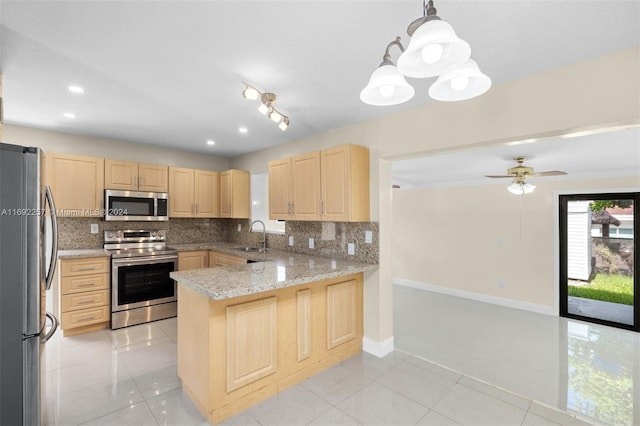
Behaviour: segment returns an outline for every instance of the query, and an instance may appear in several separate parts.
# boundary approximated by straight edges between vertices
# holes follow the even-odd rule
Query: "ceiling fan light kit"
[[[491,79],[481,72],[476,62],[470,59],[471,51],[469,44],[457,36],[452,26],[438,17],[432,0],[425,4],[423,0],[423,17],[417,19],[409,25],[407,32],[411,38],[408,46],[405,50],[398,37],[388,45],[380,67],[374,71],[367,86],[361,91],[360,98],[365,103],[377,106],[396,105],[410,100],[414,94],[414,89],[405,81],[404,76],[418,78],[439,77],[429,90],[429,94],[433,99],[443,101],[459,101],[473,98],[485,93],[491,86]],[[397,45],[401,51],[398,61],[397,68],[391,61],[389,51],[393,45]]]
[[[243,81],[245,87],[242,93],[243,97],[250,100],[260,99],[261,103],[257,109],[260,113],[269,117],[271,121],[275,122],[282,131],[285,131],[289,126],[290,122],[289,117],[283,114],[275,108],[276,96],[274,93],[265,92],[263,93],[253,86]]]
[[[563,171],[548,171],[535,173],[533,168],[522,165],[526,159],[525,157],[517,157],[513,159],[517,162],[517,165],[508,169],[506,175],[485,175],[485,177],[492,178],[513,178],[513,183],[506,188],[511,193],[517,195],[525,195],[535,191],[536,186],[526,182],[526,178],[531,177],[536,177],[557,176],[566,175],[567,173]]]

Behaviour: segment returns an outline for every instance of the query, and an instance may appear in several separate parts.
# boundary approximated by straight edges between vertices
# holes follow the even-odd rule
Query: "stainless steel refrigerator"
[[[44,344],[56,331],[57,319],[46,311],[46,292],[53,280],[57,254],[57,227],[53,199],[49,188],[43,186],[42,155],[40,149],[0,143],[0,425],[41,425],[46,423],[46,412],[45,385]]]

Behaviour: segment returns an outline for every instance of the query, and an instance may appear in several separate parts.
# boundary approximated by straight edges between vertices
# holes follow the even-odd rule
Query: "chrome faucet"
[[[258,242],[262,244],[262,248],[261,250],[262,252],[266,252],[266,227],[263,221],[259,220],[254,220],[251,224],[249,232],[253,231],[253,224],[258,223],[262,224],[263,228],[263,237],[261,241]]]

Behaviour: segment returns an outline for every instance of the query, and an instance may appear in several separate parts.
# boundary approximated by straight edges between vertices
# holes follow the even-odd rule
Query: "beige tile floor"
[[[512,324],[511,317],[502,317],[503,324],[492,324],[486,317],[495,307],[454,298],[446,303],[438,295],[405,288],[395,288],[396,347],[400,349],[381,359],[361,353],[227,420],[224,424],[247,425],[415,425],[529,425],[584,424],[577,416],[596,424],[600,421],[573,410],[567,414],[549,407],[563,408],[521,387],[510,388],[511,380],[497,380],[511,374],[513,369],[533,370],[513,379],[525,380],[545,374],[538,365],[508,360],[507,352],[514,356],[528,350],[533,358],[545,351],[539,346],[548,344],[547,340],[530,342],[517,349],[521,342],[509,342],[507,350],[494,345],[502,343],[495,335],[505,333],[504,328],[512,328],[511,333],[524,334],[545,322],[533,314],[497,310],[498,314],[516,315],[524,324]],[[75,337],[62,338],[58,333],[47,346],[47,405],[51,425],[203,425],[208,424],[183,392],[176,374],[176,320],[172,319],[115,331],[105,330]],[[548,326],[534,334],[535,339],[552,332],[548,340],[564,341],[561,333]],[[533,380],[532,388],[563,376],[557,366],[551,377]],[[477,340],[485,341],[491,353],[482,355]],[[481,333],[472,329],[487,320]],[[503,375],[489,372],[491,368],[500,369]],[[436,318],[439,313],[457,318]],[[431,355],[438,364],[427,361]],[[515,389],[516,394],[502,389]],[[605,363],[602,370],[611,368]],[[497,383],[500,388],[486,383]]]

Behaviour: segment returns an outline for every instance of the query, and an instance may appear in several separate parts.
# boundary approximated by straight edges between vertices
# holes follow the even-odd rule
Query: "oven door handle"
[[[120,258],[112,259],[113,266],[130,266],[144,264],[152,264],[170,261],[176,262],[178,258],[176,255],[170,255],[164,256],[160,256],[146,257],[138,257]]]

